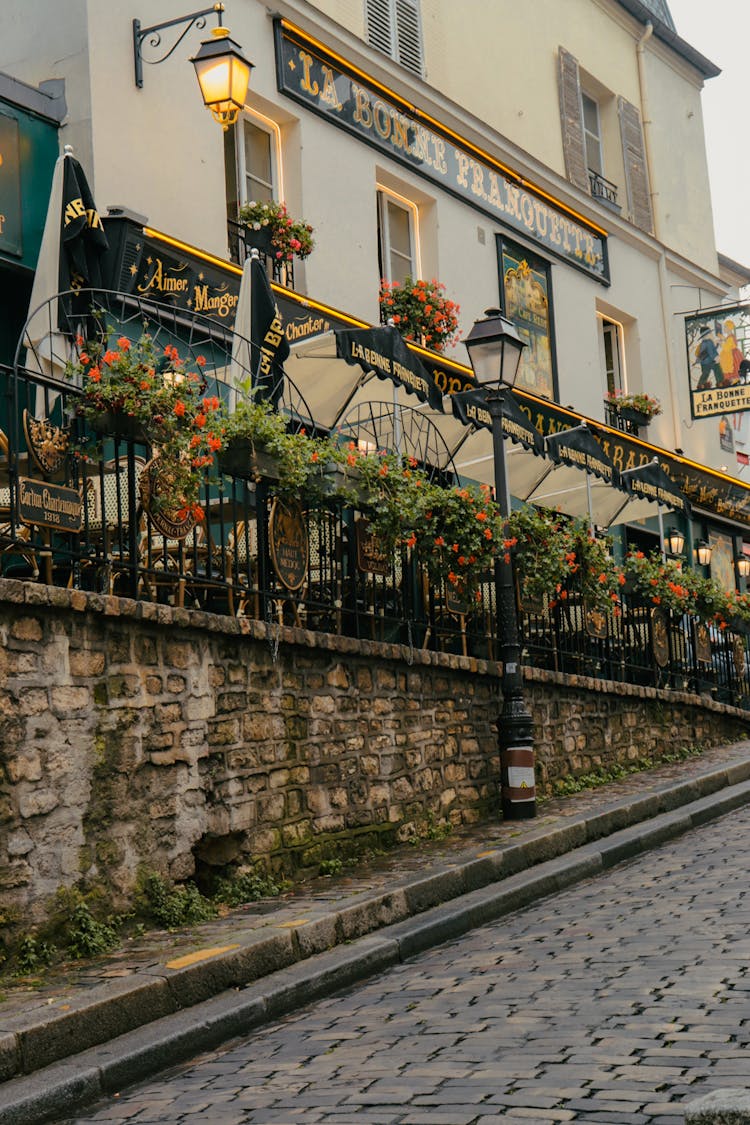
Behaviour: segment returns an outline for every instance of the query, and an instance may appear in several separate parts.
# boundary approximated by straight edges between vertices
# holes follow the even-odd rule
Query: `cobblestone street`
[[[113,1099],[73,1121],[160,1123],[208,1122],[212,1125],[319,1123],[342,1125],[497,1125],[506,1121],[681,1125],[683,1102],[713,1088],[750,1085],[750,909],[746,887],[750,855],[750,809],[743,809],[520,914],[475,931],[349,991],[291,1016],[273,1027]]]

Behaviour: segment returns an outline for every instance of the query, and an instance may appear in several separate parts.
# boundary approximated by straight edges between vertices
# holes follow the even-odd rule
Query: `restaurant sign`
[[[19,257],[22,253],[21,184],[19,129],[18,120],[0,112],[0,252],[6,252]]]
[[[18,482],[18,513],[21,522],[27,526],[39,526],[67,532],[80,532],[82,524],[82,500],[78,490],[28,478],[20,478]]]
[[[554,203],[471,144],[389,91],[328,54],[298,30],[278,20],[275,25],[277,76],[279,90],[353,135],[434,182],[483,213],[531,239],[555,255],[609,285],[606,239],[601,232],[588,226]]]
[[[740,413],[750,410],[750,305],[743,304],[699,312],[685,318],[685,333],[689,375],[691,414],[693,419]]]
[[[177,244],[168,238],[129,223],[120,240],[112,239],[119,247],[104,260],[104,287],[167,304],[173,308],[206,316],[228,332],[233,330],[242,275],[238,268],[223,264],[194,248]],[[348,326],[349,322],[326,312],[319,311],[302,298],[294,299],[275,286],[274,293],[284,324],[284,330],[290,344],[338,327]],[[109,234],[111,221],[104,217],[105,231]]]
[[[286,589],[293,591],[299,590],[306,581],[309,556],[309,544],[304,515],[297,500],[283,502],[277,497],[273,503],[269,520],[269,546],[274,572]]]
[[[750,487],[736,479],[732,479],[621,433],[589,422],[589,427],[606,455],[620,473],[645,466],[657,455],[660,467],[691,504],[750,527]],[[580,423],[579,416],[544,400],[517,391],[513,393],[519,406],[536,428],[545,436],[561,432]],[[647,495],[643,483],[637,491],[639,495]],[[658,501],[659,496],[651,496]]]

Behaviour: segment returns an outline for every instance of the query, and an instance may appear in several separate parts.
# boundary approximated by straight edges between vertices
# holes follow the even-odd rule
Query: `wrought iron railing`
[[[638,437],[647,426],[649,421],[647,416],[635,410],[619,406],[605,400],[605,421],[611,426],[625,433]]]
[[[268,241],[263,242],[254,237],[254,233],[246,225],[228,219],[228,240],[230,260],[238,264],[243,264],[253,248],[257,249],[271,280],[289,289],[295,289],[294,259],[276,259]]]
[[[275,497],[273,481],[263,474],[237,476],[212,467],[201,482],[199,503],[206,517],[184,534],[169,534],[144,499],[143,476],[153,450],[137,435],[100,437],[96,455],[80,456],[78,444],[88,436],[79,407],[82,391],[61,377],[64,349],[37,348],[30,338],[20,348],[15,369],[0,367],[0,575],[8,577],[232,615],[249,616],[265,622],[272,644],[281,624],[378,641],[497,660],[495,583],[489,574],[465,605],[449,586],[431,584],[416,552],[403,548],[384,556],[376,544],[367,552],[367,513],[317,494],[290,503]],[[750,709],[750,687],[744,637],[737,631],[712,629],[687,616],[676,618],[625,593],[620,617],[602,617],[588,609],[573,586],[555,605],[520,605],[520,631],[525,664],[604,679],[702,693]],[[209,357],[216,373],[237,361],[236,338],[211,322],[116,295],[118,324],[150,316],[153,330]],[[287,380],[280,407],[291,429],[309,419],[309,410]],[[77,519],[67,523],[66,505],[76,508]]]
[[[618,190],[616,185],[605,179],[602,175],[591,169],[588,170],[591,196],[612,207],[619,209],[617,201],[617,196]]]

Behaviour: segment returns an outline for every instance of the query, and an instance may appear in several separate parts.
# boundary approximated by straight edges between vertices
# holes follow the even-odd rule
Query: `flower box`
[[[224,474],[247,480],[265,480],[277,483],[281,478],[280,466],[276,457],[266,451],[257,449],[249,438],[234,438],[218,454],[218,468]]]
[[[616,407],[616,412],[623,420],[637,427],[644,427],[648,425],[651,416],[647,414],[630,407]]]
[[[325,497],[339,497],[348,501],[353,504],[366,502],[367,494],[362,483],[361,473],[357,466],[350,466],[334,462],[329,462],[319,466],[317,471],[311,479],[311,484]]]
[[[151,445],[150,438],[142,422],[131,415],[115,410],[108,410],[91,418],[90,423],[92,429],[98,436],[111,437],[130,440],[145,445]]]
[[[256,249],[261,253],[267,255],[271,253],[273,231],[271,227],[267,226],[256,229],[251,225],[247,225],[245,229],[244,240],[246,247],[252,249]]]

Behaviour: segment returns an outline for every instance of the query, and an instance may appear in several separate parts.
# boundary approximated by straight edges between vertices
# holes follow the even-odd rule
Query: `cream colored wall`
[[[699,91],[670,66],[666,65],[654,53],[647,53],[644,66],[647,103],[648,133],[653,170],[654,207],[657,237],[668,246],[714,272],[718,270],[703,123]]]
[[[156,22],[185,14],[185,5],[174,0],[96,0],[88,5],[91,74],[85,68],[85,33],[71,17],[64,32],[57,27],[58,6],[47,0],[3,0],[17,21],[32,3],[38,24],[34,43],[29,36],[15,44],[16,71],[0,55],[0,67],[31,81],[57,75],[67,77],[71,130],[94,155],[85,167],[92,174],[99,210],[116,203],[145,214],[153,227],[225,258],[227,248],[222,133],[202,106],[190,58],[205,33],[193,31],[167,62],[144,69],[144,88],[137,91],[133,81],[131,19]],[[285,196],[292,212],[314,225],[317,248],[307,262],[297,266],[297,288],[333,306],[376,323],[378,278],[375,197],[377,182],[402,191],[420,206],[423,277],[438,277],[461,306],[461,335],[499,295],[495,235],[502,229],[490,219],[277,92],[272,23],[262,2],[232,0],[226,18],[234,36],[254,63],[249,104],[275,117],[283,129]],[[444,0],[424,3],[428,80],[433,87],[445,81],[447,94],[503,132],[551,167],[547,184],[554,192],[561,160],[556,71],[556,48],[562,43],[615,91],[637,102],[634,42],[620,22],[605,20],[604,0],[566,0],[564,20],[555,1],[537,0],[543,14],[530,22],[520,11],[504,12],[508,25],[500,38],[499,5],[481,3],[482,16],[489,20],[485,68],[476,64],[475,26],[466,13],[478,0],[456,5]],[[565,264],[551,261],[560,398],[592,418],[604,418],[597,308],[625,321],[629,389],[645,390],[667,402],[670,392],[658,278],[657,244],[613,220],[609,242],[612,284],[609,288]],[[697,141],[700,118],[696,91],[655,55],[648,63],[648,82],[668,118],[653,137],[654,162],[670,191],[661,217],[670,240],[690,246],[699,266],[713,255],[712,236],[693,216],[706,209],[705,162]],[[707,287],[710,282],[686,261],[679,277],[668,278],[670,340],[678,387],[677,419],[689,418],[680,304],[686,276]],[[717,424],[683,427],[681,446],[692,456],[716,467],[727,459],[718,447]],[[327,0],[316,7],[361,34],[361,0]],[[360,44],[362,67],[386,81],[392,65]],[[669,447],[676,444],[668,415],[651,425],[650,438]],[[672,151],[682,121],[696,144],[690,152]],[[301,23],[314,17],[315,9],[301,0],[284,0],[290,18],[297,3]],[[471,66],[457,66],[458,44],[466,41]],[[333,45],[345,53],[346,33],[340,29]],[[697,168],[691,184],[675,167]],[[447,102],[441,111],[449,122],[460,124]],[[79,22],[85,13],[84,0],[72,0]],[[451,356],[465,363],[465,348],[457,344]],[[438,50],[438,12],[446,17]],[[417,81],[412,95],[417,102],[422,88]],[[687,205],[674,206],[679,190]],[[615,56],[605,64],[604,46]],[[68,53],[58,58],[61,41]]]
[[[76,156],[88,170],[92,170],[93,158],[91,143],[91,97],[88,62],[88,46],[86,30],[88,0],[72,0],[51,4],[49,0],[2,0],[0,7],[0,70],[34,86],[47,79],[60,78],[65,79],[68,114],[60,130],[60,144],[73,146]]]

